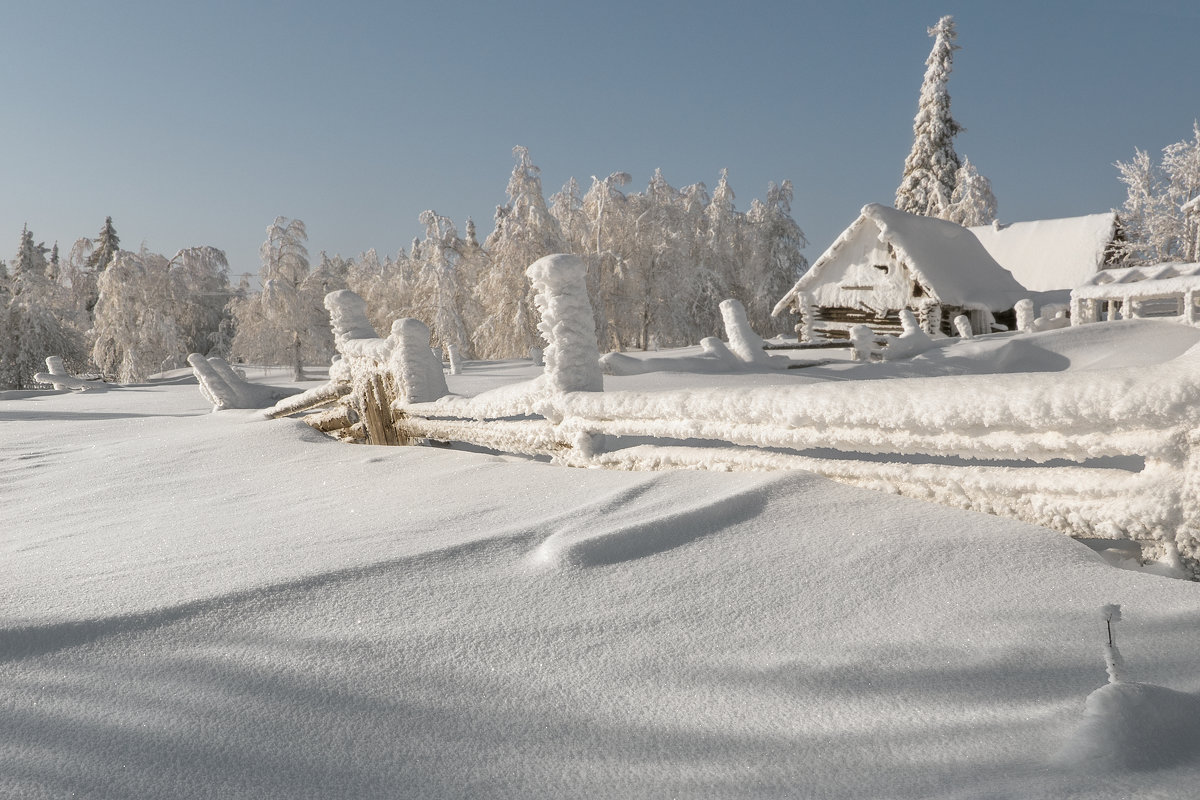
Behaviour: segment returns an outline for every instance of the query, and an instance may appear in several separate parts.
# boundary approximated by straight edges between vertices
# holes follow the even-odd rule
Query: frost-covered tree
[[[997,218],[997,203],[989,180],[980,174],[968,158],[964,158],[962,165],[957,172],[955,187],[948,206],[942,218],[967,227],[991,224]]]
[[[281,215],[268,227],[266,239],[260,249],[262,291],[232,305],[237,329],[233,344],[235,357],[275,364],[290,364],[295,380],[304,380],[303,365],[305,361],[326,362],[332,354],[332,339],[329,330],[328,314],[313,282],[305,283],[310,271],[306,228],[300,219],[289,220]]]
[[[914,139],[911,151],[906,159],[902,179],[896,195],[895,207],[900,210],[928,216],[941,216],[954,194],[956,175],[961,164],[953,145],[953,137],[964,129],[951,116],[947,85],[952,66],[954,51],[960,49],[955,43],[956,33],[953,17],[944,15],[927,33],[936,40],[926,62],[926,68],[913,127]]]
[[[543,194],[539,168],[533,164],[525,147],[515,147],[513,151],[516,162],[507,187],[508,203],[497,209],[495,229],[484,245],[490,255],[490,268],[479,285],[479,297],[485,316],[475,330],[474,348],[483,357],[512,357],[525,354],[537,341],[537,316],[525,271],[528,266],[545,255],[561,252],[565,244],[557,221],[550,213]]]
[[[80,367],[84,359],[82,338],[69,322],[70,313],[69,298],[63,288],[48,277],[49,263],[45,245],[36,241],[26,225],[22,232],[17,252],[10,265],[0,287],[0,388],[26,388],[34,385],[33,374],[45,371],[45,358],[52,355],[61,356],[68,365]]]
[[[630,247],[628,234],[630,230],[628,199],[619,188],[631,182],[631,176],[624,172],[613,172],[602,180],[593,175],[591,188],[580,200],[586,236],[580,247],[588,267],[588,285],[597,321],[598,340],[602,348],[621,350],[623,337],[618,322],[621,309],[619,286],[623,279]]]
[[[468,290],[463,287],[459,270],[465,242],[459,238],[453,221],[428,209],[420,215],[420,221],[425,225],[426,233],[420,249],[422,259],[417,278],[417,294],[420,304],[417,308],[417,317],[427,321],[434,347],[454,346],[462,353],[468,351],[470,340],[469,329],[463,315],[462,306]]]
[[[807,243],[802,231],[791,215],[791,202],[795,193],[791,182],[784,180],[781,184],[769,183],[765,201],[753,200],[747,215],[747,226],[751,239],[741,281],[746,294],[742,299],[751,325],[757,332],[766,333],[774,329],[780,332],[793,330],[794,319],[771,316],[771,310],[778,299],[788,292],[809,265],[801,251]]]
[[[93,244],[87,263],[88,268],[94,272],[98,272],[105,269],[119,249],[120,241],[112,221],[112,216],[107,216],[103,227]]]
[[[95,310],[92,359],[103,374],[120,382],[138,382],[168,366],[182,364],[187,354],[186,341],[174,313],[169,261],[164,256],[143,250],[136,253],[118,250],[98,278],[99,295]]]
[[[223,355],[222,345],[227,346],[224,339],[228,326],[223,331],[222,324],[227,318],[227,304],[232,294],[228,279],[228,262],[224,251],[210,246],[181,249],[169,262],[168,271],[173,314],[186,351],[206,354],[214,350]]]
[[[1126,185],[1127,196],[1121,212],[1125,239],[1121,253],[1131,264],[1148,264],[1172,261],[1193,262],[1200,260],[1200,206],[1196,203],[1200,194],[1200,123],[1193,122],[1193,138],[1165,146],[1160,164],[1154,164],[1148,152],[1137,149],[1130,162],[1116,162],[1120,181]]]
[[[668,183],[660,170],[656,170],[645,192],[628,197],[629,217],[633,226],[620,308],[624,313],[620,315],[624,341],[641,349],[649,349],[654,345],[684,344],[681,327],[684,305],[678,287],[686,281],[689,255],[682,195]]]

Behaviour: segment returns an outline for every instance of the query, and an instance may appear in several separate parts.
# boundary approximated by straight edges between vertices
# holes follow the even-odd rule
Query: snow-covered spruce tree
[[[420,221],[425,226],[426,234],[420,248],[422,259],[418,270],[415,296],[419,302],[415,316],[425,322],[430,330],[434,347],[455,346],[460,353],[469,349],[470,337],[468,327],[463,315],[461,303],[465,292],[460,281],[459,267],[465,242],[459,238],[453,221],[428,209],[420,215]]]
[[[666,181],[660,170],[656,169],[645,192],[628,197],[633,227],[631,241],[632,247],[625,279],[627,290],[622,293],[628,300],[624,304],[629,330],[622,338],[645,351],[655,345],[670,346],[688,344],[686,327],[687,304],[680,287],[687,283],[690,251],[687,222],[683,195]]]
[[[991,224],[997,218],[997,202],[988,179],[980,174],[968,158],[964,158],[963,162],[956,175],[956,185],[943,218],[967,227]]]
[[[295,380],[304,380],[303,365],[306,360],[324,364],[332,355],[332,339],[329,333],[328,315],[323,305],[324,294],[317,295],[325,287],[305,282],[310,270],[308,252],[304,243],[307,239],[305,223],[280,216],[268,227],[266,239],[260,249],[262,264],[259,275],[263,288],[260,293],[232,304],[237,330],[233,343],[233,355],[238,358],[272,364],[290,364]]]
[[[112,217],[108,216],[102,229],[93,244],[92,250],[86,265],[95,273],[105,269],[119,249],[120,241],[112,222]]]
[[[728,182],[728,171],[723,169],[705,212],[709,264],[709,268],[721,277],[729,296],[740,299],[746,295],[744,282],[747,278],[742,269],[746,261],[746,249],[743,245],[745,218],[734,207],[735,195]]]
[[[687,338],[690,343],[698,342],[707,337],[716,336],[719,331],[719,316],[717,312],[720,301],[732,296],[724,277],[716,271],[717,264],[710,249],[709,226],[706,212],[711,201],[705,184],[701,182],[683,188],[684,213],[692,268],[689,278],[679,289],[684,296],[687,309]]]
[[[526,148],[518,146],[513,151],[516,162],[507,187],[508,203],[497,209],[494,230],[484,245],[491,258],[490,268],[478,286],[478,296],[485,315],[474,332],[476,353],[485,358],[514,357],[524,355],[537,341],[537,318],[525,273],[526,267],[542,256],[563,251],[564,244],[557,220],[550,214],[543,194],[539,168],[533,164]]]
[[[953,137],[964,129],[951,116],[947,83],[952,67],[954,51],[961,48],[955,44],[956,32],[953,17],[944,15],[927,33],[936,40],[926,61],[927,69],[925,73],[913,127],[914,139],[912,148],[905,162],[902,179],[896,195],[895,207],[900,210],[928,216],[942,216],[954,193],[957,172],[961,165],[953,146]]]
[[[82,338],[67,321],[70,315],[69,298],[64,290],[47,276],[48,268],[47,249],[43,244],[35,242],[32,232],[26,226],[22,232],[17,253],[11,262],[0,299],[0,388],[22,389],[34,385],[34,373],[44,372],[46,356],[60,356],[74,368],[81,367],[85,359]]]
[[[747,295],[742,299],[751,325],[757,333],[768,334],[772,331],[791,332],[796,324],[792,314],[771,317],[771,311],[776,301],[789,291],[809,265],[801,251],[807,242],[802,231],[791,215],[793,188],[790,181],[785,180],[781,184],[769,183],[765,202],[754,199],[747,214],[747,229],[750,236],[747,261],[744,265],[741,282]]]
[[[629,200],[619,187],[627,185],[632,177],[626,172],[613,172],[603,179],[592,176],[592,184],[581,200],[586,236],[580,251],[588,268],[588,287],[597,324],[598,340],[602,349],[622,350],[624,341],[619,321],[622,312],[620,290],[630,252],[628,236],[633,227],[629,222]]]

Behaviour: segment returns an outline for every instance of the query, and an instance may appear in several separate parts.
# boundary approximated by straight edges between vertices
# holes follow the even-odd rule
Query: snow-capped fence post
[[[529,266],[526,273],[533,285],[535,304],[542,316],[538,328],[547,344],[544,354],[546,382],[555,392],[603,391],[603,381],[593,314],[586,287],[586,265],[578,256],[564,254],[554,254],[539,259]]]
[[[373,339],[378,337],[367,316],[365,299],[350,290],[338,290],[327,294],[324,299],[325,308],[329,311],[332,330],[336,345],[340,351],[345,341],[353,339]]]
[[[969,318],[965,315],[959,315],[954,318],[954,325],[960,337],[964,339],[972,339],[974,335]]]
[[[1034,305],[1032,300],[1028,298],[1024,298],[1016,303],[1014,307],[1016,318],[1016,326],[1019,332],[1028,333],[1033,332],[1033,323],[1035,318]]]
[[[819,343],[823,338],[816,331],[814,327],[818,312],[811,294],[802,292],[797,295],[795,306],[798,310],[799,320],[795,328],[799,343]]]
[[[1185,322],[1190,325],[1196,324],[1196,315],[1195,292],[1192,288],[1184,292],[1183,302],[1184,307],[1183,312],[1183,317]]]
[[[927,298],[920,303],[918,311],[920,318],[920,328],[926,333],[930,335],[934,335],[940,332],[942,322],[943,310],[941,304],[934,300]]]
[[[430,329],[421,321],[411,318],[404,318],[393,322],[391,336],[395,342],[389,362],[402,401],[406,403],[431,402],[449,393],[440,358],[435,356],[430,346]]]
[[[749,363],[764,362],[768,357],[763,345],[763,340],[754,332],[749,323],[743,304],[735,299],[726,299],[719,304],[729,348],[740,360]]]

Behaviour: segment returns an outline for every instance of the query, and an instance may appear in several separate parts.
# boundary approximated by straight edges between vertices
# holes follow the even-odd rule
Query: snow
[[[1200,777],[1198,584],[1113,567],[1091,548],[1045,528],[838,484],[802,471],[732,472],[581,470],[444,448],[351,446],[334,442],[295,419],[268,420],[252,409],[212,412],[192,377],[179,373],[159,382],[85,393],[0,392],[1,441],[0,678],[5,689],[0,742],[0,796],[104,798],[764,798],[1189,797]],[[1011,410],[1029,402],[1049,426],[1084,377],[1117,374],[1117,386],[1087,406],[1095,432],[1108,430],[1104,408],[1162,398],[1140,413],[1180,418],[1191,399],[1181,391],[1200,331],[1180,324],[1137,322],[943,343],[913,360],[745,374],[610,376],[612,392],[568,394],[570,403],[678,394],[688,384],[731,389],[730,407],[787,384],[778,406],[807,416],[817,388],[897,391],[896,409],[923,418],[906,373],[944,374],[950,408],[938,424],[955,424],[969,405],[1003,385]],[[526,361],[471,363],[447,380],[459,403],[520,388],[536,369]],[[1126,682],[1106,684],[1103,606],[1118,603]],[[971,377],[994,359],[1008,359],[1009,375]],[[870,405],[842,392],[856,416]],[[250,377],[267,386],[282,382],[278,373]]]
[[[969,228],[990,255],[1025,287],[1035,292],[1073,289],[1089,280],[1104,267],[1107,251],[1114,238],[1117,223],[1115,211],[1075,217],[979,226]]]

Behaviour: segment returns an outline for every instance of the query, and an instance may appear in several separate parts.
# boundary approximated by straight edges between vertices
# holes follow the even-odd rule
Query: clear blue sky
[[[234,273],[258,271],[257,249],[276,214],[306,221],[311,253],[394,252],[421,232],[416,216],[429,207],[461,223],[470,215],[486,236],[512,167],[511,147],[524,144],[541,170],[547,197],[574,175],[586,189],[590,176],[629,171],[639,192],[657,166],[675,187],[702,181],[711,188],[725,166],[742,211],[773,180],[795,183],[794,216],[809,237],[808,258],[815,259],[867,202],[892,202],[908,146],[932,26],[943,13],[956,16],[960,45],[950,82],[953,115],[967,128],[955,144],[993,183],[1003,221],[1092,213],[1121,205],[1124,195],[1111,163],[1188,137],[1200,110],[1200,4],[1193,2],[806,2],[605,0],[601,2],[225,2],[19,2],[7,0],[0,75],[5,122],[0,128],[0,256],[15,253],[22,224],[65,250],[80,236],[94,236],[110,214],[125,246],[170,253],[205,243],[226,250]]]

